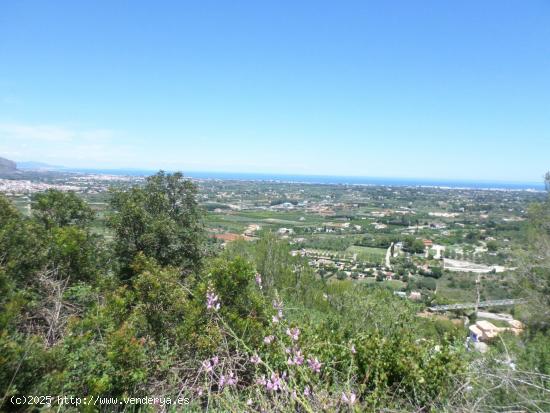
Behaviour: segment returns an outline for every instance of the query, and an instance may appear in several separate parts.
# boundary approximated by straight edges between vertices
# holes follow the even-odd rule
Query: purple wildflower
[[[213,365],[212,365],[210,360],[206,360],[202,362],[202,368],[207,372],[212,372],[213,370]]]
[[[265,344],[271,344],[275,338],[273,335],[271,335],[264,337],[264,340],[263,340]]]
[[[356,350],[354,344],[352,344],[350,349],[352,354],[356,354]]]
[[[304,389],[304,394],[306,397],[310,395],[311,393],[309,385],[306,385]]]
[[[260,363],[261,362],[261,358],[256,354],[254,354],[250,359],[251,363],[255,364],[256,365]]]
[[[356,402],[356,397],[355,393],[351,392],[347,395],[343,392],[342,391],[342,396],[341,398],[342,402],[343,402],[351,406],[355,404]]]
[[[266,375],[262,375],[262,377],[257,379],[257,384],[259,384],[265,386],[267,382],[265,376]]]
[[[288,358],[287,360],[287,364],[290,365],[302,365],[304,361],[304,357],[299,349],[294,349],[294,354],[293,356]],[[286,349],[289,350],[291,349]]]
[[[219,360],[218,356],[215,356],[210,359],[206,360],[203,361],[202,364],[203,369],[207,372],[212,372],[214,367],[218,364]]]
[[[237,384],[238,380],[237,376],[232,372],[230,371],[227,376],[225,375],[221,375],[220,378],[219,383],[219,387],[222,388],[225,386],[233,386]]]
[[[234,372],[229,372],[228,376],[226,381],[227,385],[232,386],[236,385],[238,381],[238,378]]]
[[[291,337],[292,340],[297,341],[299,338],[300,330],[296,327],[294,327],[294,328],[286,330],[286,334]]]
[[[272,322],[274,323],[278,323],[280,321],[279,317],[278,317],[274,315],[273,317],[272,315]]]
[[[220,307],[219,298],[217,294],[215,294],[213,290],[209,288],[206,295],[207,301],[207,309],[210,310],[218,311]]]
[[[268,391],[275,391],[282,390],[283,388],[284,383],[281,377],[276,373],[272,373],[269,379],[265,380],[264,378],[263,383]]]
[[[313,359],[309,359],[307,360],[309,368],[315,373],[320,373],[320,369],[322,365],[323,364],[319,362],[317,358]]]
[[[301,352],[300,350],[296,350],[294,354],[293,361],[295,365],[302,365],[304,361],[304,357]]]

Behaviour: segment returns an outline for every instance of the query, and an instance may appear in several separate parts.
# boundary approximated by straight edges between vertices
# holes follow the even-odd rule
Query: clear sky
[[[399,1],[175,1],[0,1],[0,155],[20,161],[38,161],[75,167],[138,168],[345,175],[523,181],[539,181],[550,165],[550,0]]]

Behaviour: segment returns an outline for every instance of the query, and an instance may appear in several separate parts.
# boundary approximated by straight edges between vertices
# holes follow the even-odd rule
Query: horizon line
[[[463,178],[412,177],[394,176],[381,176],[359,175],[310,173],[296,172],[266,172],[234,171],[212,170],[188,170],[186,171],[182,168],[171,169],[165,168],[155,168],[147,167],[143,168],[135,167],[71,167],[65,166],[44,164],[50,167],[55,171],[68,171],[81,172],[85,171],[94,172],[123,172],[127,171],[140,172],[150,172],[155,173],[159,171],[163,171],[171,173],[179,172],[189,176],[194,173],[205,174],[219,174],[252,175],[269,177],[275,178],[278,176],[282,177],[335,178],[344,178],[363,179],[386,180],[421,181],[433,181],[459,183],[477,183],[521,184],[533,184],[539,186],[544,187],[544,179],[542,173],[540,181],[510,180],[501,178],[497,179],[485,178],[481,179]],[[23,167],[24,170],[43,170],[46,168],[31,168]],[[16,163],[45,163],[30,161],[16,161]]]

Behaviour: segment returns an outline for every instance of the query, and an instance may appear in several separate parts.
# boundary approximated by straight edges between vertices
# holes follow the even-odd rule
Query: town
[[[246,181],[190,178],[199,186],[198,201],[205,212],[204,219],[210,239],[210,249],[219,250],[234,242],[254,242],[269,233],[288,243],[290,255],[303,257],[325,283],[336,283],[344,280],[388,289],[398,296],[418,303],[418,314],[424,317],[444,318],[464,326],[475,341],[490,341],[497,336],[499,328],[491,324],[477,307],[433,313],[428,310],[437,305],[464,303],[473,304],[489,300],[522,299],[521,293],[512,283],[522,265],[515,253],[525,235],[523,224],[530,204],[544,199],[544,193],[530,190],[504,190],[407,186],[392,186],[311,184],[269,181]],[[144,176],[71,173],[42,173],[38,171],[25,171],[22,179],[0,179],[0,191],[10,197],[26,215],[30,213],[32,194],[51,188],[79,193],[99,214],[94,228],[100,233],[110,235],[102,220],[108,210],[109,189],[143,184]],[[510,314],[503,314],[507,307],[496,307],[489,310],[511,319],[517,333],[520,328]],[[491,332],[484,334],[479,331],[483,326]]]

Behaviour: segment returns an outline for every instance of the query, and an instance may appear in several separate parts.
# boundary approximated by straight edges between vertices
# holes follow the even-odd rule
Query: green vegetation
[[[361,246],[354,245],[346,249],[346,253],[353,254],[357,254],[358,258],[370,262],[379,263],[383,262],[384,258],[386,254],[386,250],[382,248],[365,247]]]
[[[0,200],[0,411],[33,411],[33,406],[16,405],[14,397],[41,395],[118,398],[141,397],[183,398],[189,411],[497,411],[501,410],[548,411],[550,386],[549,288],[550,200],[534,205],[529,212],[528,248],[524,248],[525,274],[518,278],[509,273],[485,273],[477,284],[470,273],[444,271],[439,259],[424,256],[423,238],[402,234],[402,218],[381,219],[389,225],[379,235],[369,221],[347,209],[328,218],[294,212],[247,212],[219,215],[219,199],[209,196],[212,213],[206,216],[198,203],[202,192],[182,175],[159,173],[134,186],[113,188],[107,207],[92,208],[76,194],[50,190],[33,197],[32,213],[26,216],[4,196]],[[465,349],[466,329],[445,319],[417,317],[426,304],[398,297],[392,290],[421,290],[427,302],[463,292],[459,299],[475,300],[472,290],[488,296],[504,296],[520,289],[528,294],[529,302],[515,310],[528,327],[522,336],[503,334],[486,355]],[[206,242],[206,227],[224,221],[247,224],[259,223],[265,227],[255,241],[236,240],[217,250]],[[54,401],[52,411],[111,411],[115,407],[62,405]],[[335,256],[324,268],[312,265],[324,251],[306,251],[316,245],[328,247]],[[392,251],[392,272],[383,265],[386,249],[393,243],[403,243]],[[274,194],[269,202],[300,204],[294,196]],[[458,238],[466,246],[481,240],[468,229]],[[283,223],[295,222],[293,237],[276,233]],[[156,411],[157,406],[123,406],[116,409]],[[104,223],[96,214],[102,213],[111,237],[96,229]],[[398,204],[409,195],[392,195]],[[166,406],[167,411],[181,411],[182,406]],[[418,214],[419,223],[430,215]]]

